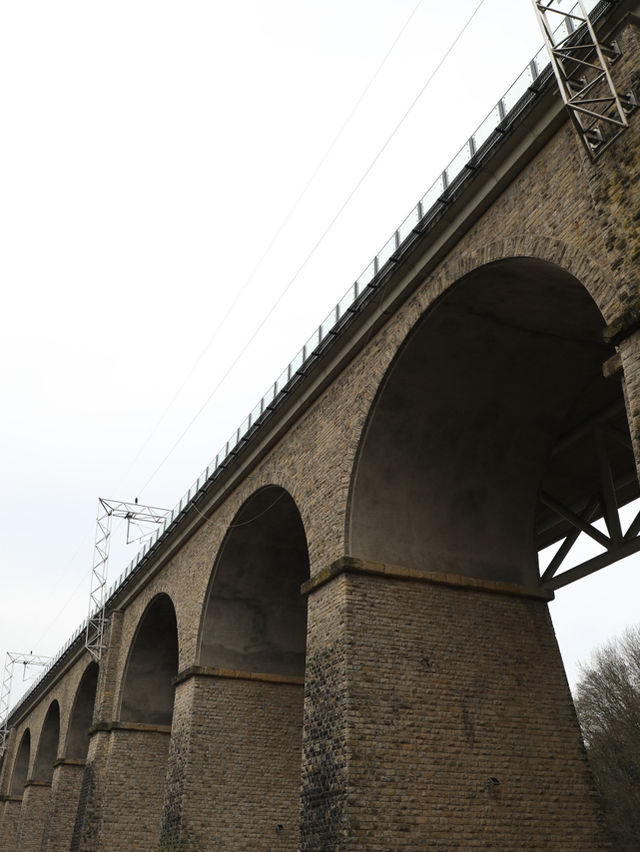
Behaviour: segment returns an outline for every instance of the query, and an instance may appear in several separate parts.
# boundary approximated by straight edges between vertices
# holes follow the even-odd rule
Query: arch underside
[[[31,741],[31,736],[28,728],[22,736],[14,764],[11,780],[10,789],[11,795],[18,796],[22,795],[26,783],[30,759]]]
[[[60,729],[60,712],[58,702],[54,701],[48,711],[43,726],[38,745],[34,769],[34,778],[39,781],[50,783],[53,776],[54,763],[57,757]]]
[[[283,488],[268,486],[255,493],[238,512],[225,538],[215,565],[209,597],[203,621],[200,660],[204,666],[302,677],[304,673],[306,634],[306,605],[300,594],[300,587],[310,574],[306,538],[300,514],[293,499]]]
[[[173,714],[174,686],[173,681],[177,674],[178,662],[178,641],[176,615],[172,601],[166,594],[160,594],[152,602],[143,615],[132,645],[124,679],[120,716],[121,721],[142,723],[164,726],[171,724]]]
[[[79,685],[70,720],[66,746],[66,757],[85,760],[89,744],[89,729],[92,723],[99,669],[96,663],[92,662],[85,671]]]
[[[360,451],[352,486],[349,537],[352,556],[429,570],[533,586],[539,583],[536,551],[571,534],[575,526],[557,508],[566,506],[580,515],[591,500],[591,522],[605,513],[602,453],[598,457],[590,424],[607,423],[608,436],[601,440],[617,506],[636,498],[638,491],[620,381],[603,377],[602,365],[615,351],[602,341],[603,317],[581,283],[559,267],[533,258],[514,258],[483,266],[463,278],[422,317],[391,366],[372,409]],[[551,504],[538,499],[552,494]]]

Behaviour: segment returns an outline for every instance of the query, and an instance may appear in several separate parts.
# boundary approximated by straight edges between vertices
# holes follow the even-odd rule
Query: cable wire
[[[168,413],[217,337],[222,328],[246,291],[300,204],[368,93],[424,0],[418,0],[371,77],[311,174],[257,262],[220,321],[216,326],[208,341],[189,370],[184,380],[174,394],[149,435],[126,470],[131,470],[156,433]]]
[[[140,490],[139,494],[143,493],[192,427],[249,347],[281,302],[315,253],[364,181],[368,176],[396,134],[472,22],[486,0],[480,0],[474,10],[443,55],[378,152],[362,174],[342,204],[274,303],[213,389]]]

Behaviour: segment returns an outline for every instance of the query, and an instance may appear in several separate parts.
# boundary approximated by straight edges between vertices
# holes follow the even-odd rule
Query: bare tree
[[[604,814],[618,850],[640,850],[640,626],[625,632],[622,637],[596,651],[590,664],[582,667],[582,676],[577,686],[576,707],[595,780],[601,794]]]

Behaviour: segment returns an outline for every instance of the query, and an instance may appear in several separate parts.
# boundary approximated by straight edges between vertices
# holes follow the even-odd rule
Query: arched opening
[[[549,846],[549,827],[581,846],[600,844],[596,803],[548,607],[550,585],[539,575],[538,549],[565,536],[572,517],[584,527],[638,493],[632,452],[622,444],[629,439],[620,380],[604,376],[603,365],[615,352],[603,342],[603,317],[585,287],[567,271],[539,259],[517,257],[485,265],[460,279],[421,317],[397,353],[374,400],[353,471],[347,529],[348,553],[366,563],[343,584],[345,645],[350,649],[344,713],[334,726],[339,732],[350,726],[345,763],[356,783],[348,787],[350,819],[364,823],[375,809],[388,814],[388,826],[404,825],[408,844],[420,849],[438,845],[444,825],[448,844],[468,846],[468,826],[488,819],[493,840],[503,849],[521,846],[524,819],[528,843],[540,848]],[[622,439],[605,457],[585,436],[604,423]],[[600,492],[586,521],[584,504],[608,477],[610,498]],[[308,798],[321,801],[312,769]],[[330,682],[323,670],[317,680],[318,690]],[[313,694],[315,672],[310,668],[308,694]],[[326,713],[316,721],[320,732],[326,724]]]
[[[178,640],[176,615],[172,600],[165,594],[160,594],[153,600],[142,617],[130,651],[123,686],[120,719],[124,722],[134,722],[165,726],[171,724],[173,712],[174,694],[173,681],[177,674],[178,662]]]
[[[203,621],[200,658],[202,665],[251,672],[296,676],[304,676],[306,634],[306,603],[300,593],[300,587],[309,575],[309,562],[305,532],[297,506],[291,496],[281,487],[267,486],[249,498],[237,514],[227,533],[216,562]]]
[[[31,744],[31,736],[28,728],[24,733],[20,742],[13,768],[10,787],[10,794],[13,796],[22,796],[27,779],[30,758]]]
[[[243,838],[247,848],[299,848],[298,834],[306,643],[306,602],[300,588],[309,575],[309,559],[302,517],[292,496],[280,486],[270,485],[255,492],[239,509],[227,531],[215,561],[201,621],[199,665],[177,687],[185,698],[176,703],[197,721],[198,733],[206,748],[192,738],[172,765],[167,789],[183,790],[185,762],[207,794],[207,807],[174,793],[179,818],[166,823],[162,841],[169,847],[182,848],[186,838],[182,827],[189,825],[188,843],[205,848],[232,848],[234,838]]]
[[[60,712],[58,702],[53,701],[46,715],[39,741],[34,768],[33,776],[35,780],[47,783],[51,783],[53,777],[54,763],[57,760],[60,728]]]
[[[558,503],[581,512],[583,503],[597,487],[600,471],[586,426],[602,417],[624,437],[628,432],[620,382],[603,378],[602,364],[615,351],[602,341],[603,318],[582,283],[555,265],[532,258],[513,258],[479,268],[461,280],[421,319],[393,363],[373,407],[352,483],[349,537],[353,556],[420,569],[534,586],[539,583],[536,551],[567,534],[567,523],[539,500],[540,493],[552,492]],[[620,446],[611,448],[608,459],[619,505],[637,496],[632,453]],[[578,437],[563,449],[567,435]]]
[[[66,757],[81,760],[86,758],[89,742],[89,730],[92,722],[99,670],[97,663],[93,662],[88,666],[83,675],[78,688],[71,716],[67,738],[66,751]]]

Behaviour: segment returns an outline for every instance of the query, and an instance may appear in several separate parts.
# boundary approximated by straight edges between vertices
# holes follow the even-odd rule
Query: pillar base
[[[14,852],[21,810],[22,801],[22,797],[6,797],[0,804],[0,812],[3,816],[0,820],[0,852]]]
[[[92,733],[71,850],[79,852],[100,852],[100,850],[135,849],[141,852],[157,852],[159,841],[170,734],[170,727],[121,723],[108,723],[95,728]]]
[[[75,760],[60,760],[55,764],[51,789],[51,795],[49,811],[42,847],[42,852],[55,852],[70,848],[77,811],[85,765],[85,761]]]
[[[299,850],[299,791],[303,698],[302,679],[217,670],[195,669],[178,678],[161,847],[187,849],[211,848],[220,851]]]
[[[16,849],[22,852],[40,852],[44,833],[44,827],[48,816],[51,793],[51,783],[31,781],[26,784],[22,800],[21,810],[16,839]]]
[[[349,571],[347,565],[310,590],[302,797],[302,850],[433,850],[482,846],[575,850],[609,848],[601,824],[598,803],[546,602],[528,591],[433,575],[420,576],[418,572]]]

